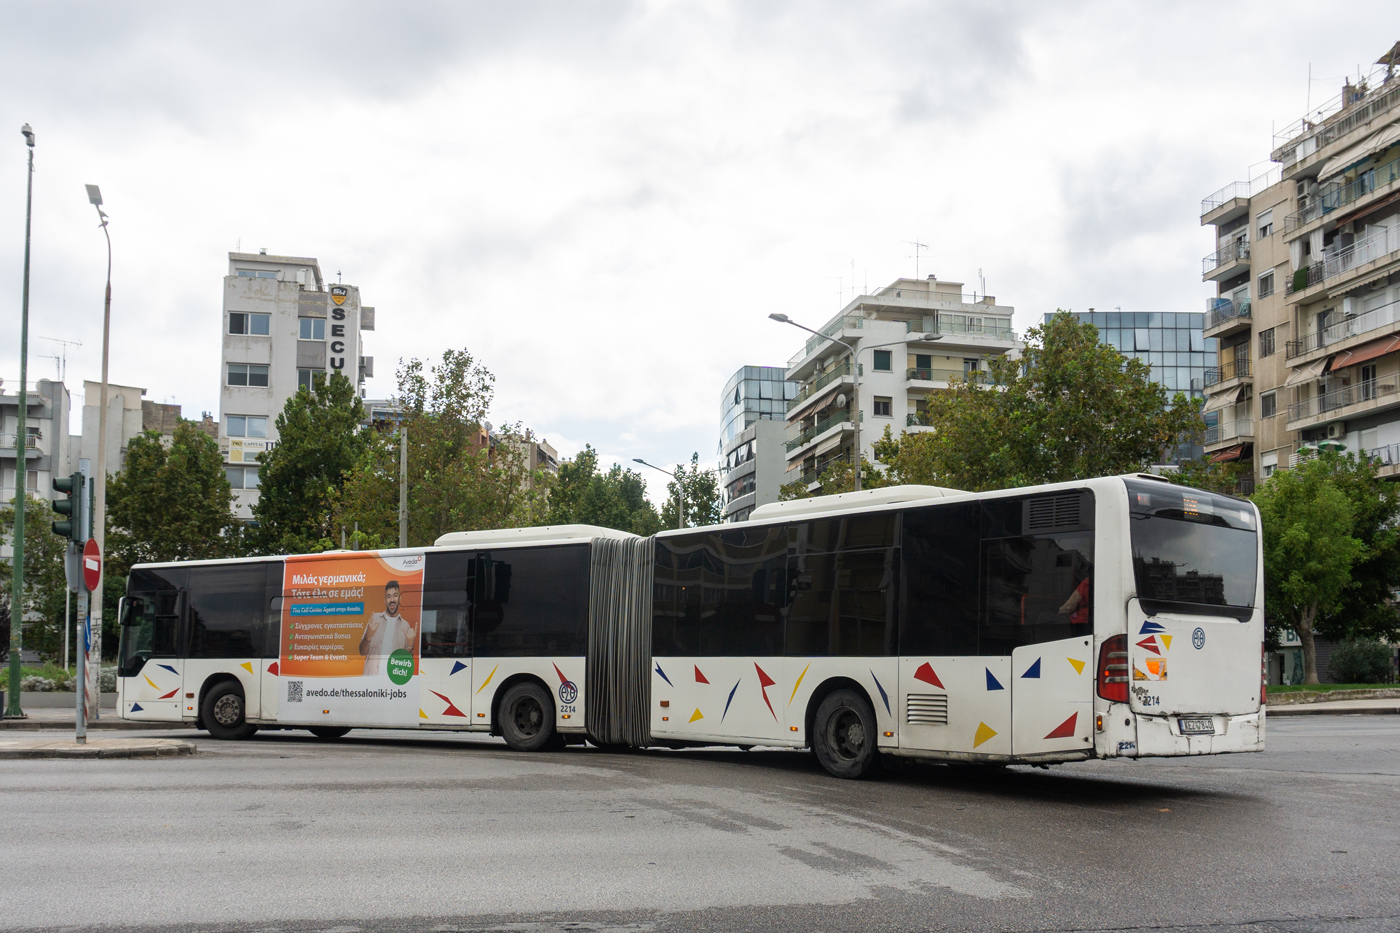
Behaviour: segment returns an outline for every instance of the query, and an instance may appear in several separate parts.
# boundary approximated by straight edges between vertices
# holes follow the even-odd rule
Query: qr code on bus
[[[289,680],[287,683],[287,698],[288,702],[303,702],[303,681],[299,680]]]

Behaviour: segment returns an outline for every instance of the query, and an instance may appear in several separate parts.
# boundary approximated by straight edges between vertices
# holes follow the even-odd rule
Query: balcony
[[[967,382],[974,382],[980,384],[988,384],[990,380],[990,373],[978,371],[953,370],[926,368],[909,368],[906,374],[906,382],[914,382],[937,383],[946,386]],[[911,386],[912,389],[920,386]]]
[[[933,333],[950,336],[965,336],[986,337],[998,340],[1015,341],[1017,337],[1009,319],[963,315],[940,314],[934,321],[906,321],[906,333]]]
[[[1377,462],[1378,474],[1381,478],[1392,478],[1400,475],[1400,443],[1380,447],[1358,450],[1359,455],[1370,458]]]
[[[1207,298],[1206,302],[1207,308],[1204,320],[1205,337],[1225,336],[1250,326],[1252,319],[1252,305],[1248,298],[1237,300],[1221,298]]]
[[[789,367],[794,366],[807,356],[823,345],[834,341],[838,343],[837,336],[845,330],[862,329],[864,325],[864,318],[857,315],[846,315],[841,317],[822,328],[820,332],[823,336],[813,336],[806,341],[803,352],[789,361]]]
[[[1321,262],[1316,262],[1305,268],[1297,270],[1287,284],[1287,293],[1291,295],[1321,283],[1330,282],[1337,287],[1358,277],[1360,273],[1374,271],[1381,262],[1393,259],[1400,259],[1400,230],[1390,227],[1382,227],[1376,232],[1328,256]]]
[[[1240,380],[1252,378],[1251,360],[1245,357],[1227,361],[1219,367],[1209,368],[1204,371],[1204,386],[1208,391],[1218,386],[1217,391],[1226,388],[1225,383],[1229,383],[1233,380]]]
[[[1374,332],[1394,330],[1400,322],[1400,301],[1394,301],[1355,316],[1346,318],[1320,330],[1305,334],[1299,339],[1286,342],[1286,358],[1290,359],[1356,338],[1370,337]]]
[[[1278,162],[1286,169],[1318,152],[1331,143],[1362,127],[1400,103],[1400,85],[1393,81],[1385,66],[1380,66],[1355,85],[1347,83],[1342,94],[1313,109],[1306,115],[1275,134],[1272,161]]]
[[[841,408],[836,411],[811,427],[804,430],[794,438],[785,442],[785,448],[788,453],[805,446],[835,428],[851,423],[849,408]],[[863,421],[863,412],[861,419]]]
[[[43,443],[42,435],[30,433],[26,444],[25,455],[26,460],[42,456],[46,451]],[[12,432],[5,434],[0,434],[0,458],[14,458],[16,454],[16,445],[17,435]]]
[[[1395,375],[1388,375],[1389,382],[1367,381],[1337,389],[1299,401],[1289,406],[1287,417],[1287,430],[1296,430],[1331,421],[1344,419],[1379,407],[1391,407],[1400,401],[1396,388]]]
[[[1250,256],[1250,246],[1247,239],[1242,238],[1203,258],[1203,279],[1210,281],[1218,280],[1247,267]]]
[[[801,472],[796,481],[801,482],[804,486],[809,487],[820,479],[821,475],[834,465],[849,462],[850,458],[847,454],[841,454],[820,463],[812,469]]]
[[[1351,182],[1321,192],[1299,211],[1287,216],[1284,221],[1284,234],[1287,235],[1315,221],[1340,208],[1348,206],[1389,185],[1400,179],[1400,157],[1363,173]]]
[[[846,359],[832,370],[817,377],[811,382],[801,388],[796,396],[786,404],[786,411],[790,413],[799,408],[814,398],[824,389],[838,379],[844,381],[851,376],[851,367],[850,360]]]
[[[1254,426],[1253,419],[1237,419],[1216,426],[1206,428],[1204,444],[1207,447],[1252,440],[1254,436]]]
[[[1247,213],[1249,200],[1254,195],[1277,183],[1280,177],[1280,170],[1276,166],[1263,175],[1249,181],[1239,181],[1229,184],[1201,201],[1201,225],[1220,225],[1228,223]]]

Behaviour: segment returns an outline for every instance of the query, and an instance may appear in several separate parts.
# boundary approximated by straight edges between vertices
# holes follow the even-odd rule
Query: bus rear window
[[[1130,531],[1133,565],[1139,599],[1148,612],[1168,610],[1211,614],[1213,607],[1229,607],[1229,615],[1246,618],[1254,605],[1258,569],[1257,532],[1254,512],[1250,504],[1223,496],[1163,483],[1127,481],[1130,510]]]

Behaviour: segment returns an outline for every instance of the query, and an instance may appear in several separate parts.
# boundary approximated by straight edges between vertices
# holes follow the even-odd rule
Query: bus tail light
[[[1119,634],[1111,637],[1102,644],[1097,671],[1098,695],[1105,700],[1128,703],[1128,665],[1127,636]]]

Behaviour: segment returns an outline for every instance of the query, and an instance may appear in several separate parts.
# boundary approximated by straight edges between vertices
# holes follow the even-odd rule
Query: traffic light
[[[52,532],[61,537],[67,538],[80,545],[86,541],[86,531],[83,520],[84,489],[85,479],[81,472],[74,472],[68,476],[53,478],[52,484],[55,491],[65,494],[66,498],[60,499],[56,498],[52,503],[53,510],[65,518],[52,522]]]

